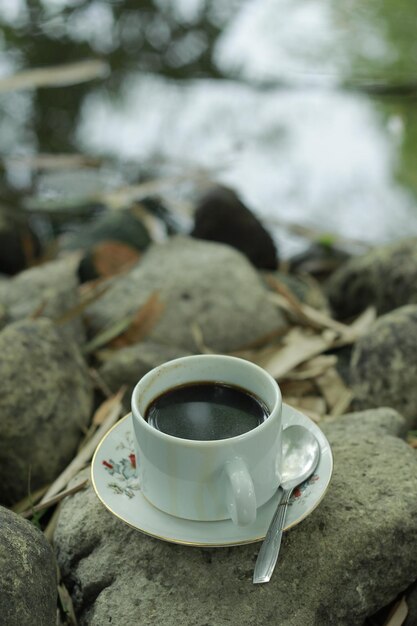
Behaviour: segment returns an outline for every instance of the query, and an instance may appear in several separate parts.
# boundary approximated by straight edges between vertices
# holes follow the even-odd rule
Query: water
[[[32,0],[29,7],[25,0],[0,0],[0,77],[27,68],[99,57],[110,65],[108,76],[77,85],[0,94],[0,156],[7,159],[1,182],[2,188],[45,197],[74,192],[74,176],[89,190],[112,188],[165,172],[182,173],[200,167],[209,171],[212,179],[232,185],[271,226],[276,218],[371,243],[417,234],[417,69],[417,11],[412,0],[402,0],[394,5],[389,0],[340,3],[321,0],[266,0],[229,2],[196,0],[112,1]],[[104,164],[95,169],[40,175],[38,171],[10,161],[11,156],[35,154],[39,152],[81,152],[104,159]],[[284,254],[295,252],[303,243],[276,226],[273,231]]]

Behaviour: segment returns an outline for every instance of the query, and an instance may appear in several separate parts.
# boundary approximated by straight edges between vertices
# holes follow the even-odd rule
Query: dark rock
[[[34,260],[39,256],[41,249],[39,239],[27,223],[22,220],[12,219],[13,211],[8,215],[0,209],[0,272],[5,274],[12,275],[17,273],[26,268],[29,262]]]
[[[417,239],[413,238],[394,243],[389,245],[377,247],[365,255],[352,259],[341,267],[330,279],[327,285],[327,293],[332,307],[338,318],[347,318],[358,314],[370,305],[375,306],[379,314],[385,313],[404,305],[417,303]]]
[[[54,539],[57,557],[66,585],[70,589],[81,626],[100,626],[105,623],[175,626],[179,621],[186,626],[216,625],[224,626],[237,622],[243,626],[258,624],[278,624],[282,626],[362,626],[365,617],[374,613],[392,599],[414,579],[417,568],[417,554],[414,548],[417,538],[417,482],[409,479],[417,473],[417,454],[397,436],[404,432],[404,420],[391,409],[379,409],[361,413],[347,415],[327,424],[324,429],[331,443],[335,459],[334,475],[327,494],[317,509],[299,525],[285,534],[276,572],[268,585],[252,585],[253,569],[260,544],[211,550],[174,545],[150,538],[130,528],[109,513],[98,500],[91,487],[65,500],[61,509]]]
[[[255,267],[263,269],[277,269],[277,258],[276,247],[271,237],[255,215],[244,205],[234,191],[225,187],[219,187],[211,190],[200,200],[196,208],[194,228],[190,234],[195,238],[228,244],[246,255]]]
[[[152,246],[137,265],[127,274],[117,279],[105,294],[88,309],[88,320],[93,333],[97,333],[129,315],[137,312],[145,303],[153,292],[157,292],[164,308],[161,316],[146,339],[192,352],[198,349],[196,331],[201,334],[206,346],[215,351],[230,351],[238,349],[272,332],[284,329],[287,323],[282,314],[268,298],[268,292],[257,272],[242,254],[228,246],[198,240],[186,237],[173,237],[167,243]]]
[[[124,402],[126,410],[130,410],[130,400],[133,388],[140,379],[150,370],[167,361],[184,356],[190,355],[190,352],[173,347],[149,341],[145,341],[125,348],[114,351],[113,355],[105,361],[99,369],[99,373],[111,390],[115,392],[123,385],[129,386],[124,397]]]
[[[2,572],[0,590],[0,607],[1,623],[5,626],[53,626],[56,622],[56,598],[57,594],[56,567],[54,555],[51,547],[43,535],[30,523],[0,505],[0,568]]]
[[[390,406],[399,411],[407,419],[410,426],[417,424],[417,305],[409,305],[398,309],[379,318],[373,325],[367,335],[360,338],[353,348],[350,370],[350,379],[354,394],[354,406],[361,409],[381,406]]]
[[[9,324],[0,334],[0,378],[2,382],[2,392],[0,396],[0,472],[2,479],[0,486],[0,501],[8,505],[28,495],[28,482],[30,477],[31,488],[35,489],[53,481],[69,462],[74,454],[83,432],[90,419],[92,404],[92,390],[87,368],[76,344],[68,340],[64,340],[51,321],[45,319],[33,321],[28,320]]]

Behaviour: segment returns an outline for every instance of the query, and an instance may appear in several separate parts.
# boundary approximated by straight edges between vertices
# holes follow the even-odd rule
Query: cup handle
[[[227,503],[227,507],[233,523],[240,526],[244,526],[252,524],[256,518],[256,498],[253,483],[245,462],[240,458],[235,458],[227,463],[225,469],[228,482],[226,491]]]

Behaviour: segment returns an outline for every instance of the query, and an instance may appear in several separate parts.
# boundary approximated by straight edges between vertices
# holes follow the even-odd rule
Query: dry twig
[[[406,600],[404,595],[394,606],[389,615],[383,626],[402,626],[406,619],[408,614],[408,608]]]
[[[105,420],[98,429],[87,444],[81,449],[77,455],[60,475],[52,484],[42,499],[41,504],[45,502],[57,494],[65,488],[69,482],[90,460],[98,444],[102,438],[120,417],[123,409],[122,403],[122,399],[125,392],[125,387],[118,392],[118,401],[113,408]]]
[[[103,77],[107,75],[109,68],[108,64],[102,61],[96,60],[89,60],[65,65],[38,68],[24,71],[0,79],[0,93],[4,92],[50,86],[61,86],[75,84],[85,82],[99,77]]]
[[[67,489],[48,499],[43,499],[41,503],[30,508],[20,513],[21,516],[25,518],[29,518],[33,516],[33,514],[43,510],[47,509],[56,504],[62,500],[69,495],[71,495],[85,488],[88,482],[88,478],[77,485],[68,489]]]

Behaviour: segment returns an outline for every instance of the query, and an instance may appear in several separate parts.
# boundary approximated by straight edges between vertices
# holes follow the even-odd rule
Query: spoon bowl
[[[283,491],[282,498],[278,505],[260,549],[255,566],[253,578],[253,583],[262,583],[269,582],[277,561],[281,543],[287,508],[293,489],[306,480],[316,469],[320,456],[320,448],[316,437],[304,427],[299,425],[293,425],[285,429],[283,433],[282,458],[282,474],[281,487]]]
[[[304,427],[299,425],[293,425],[285,429],[283,433],[282,454],[281,488],[284,490],[293,489],[309,477],[316,467],[319,459],[320,451],[319,445],[315,436],[308,430]]]

